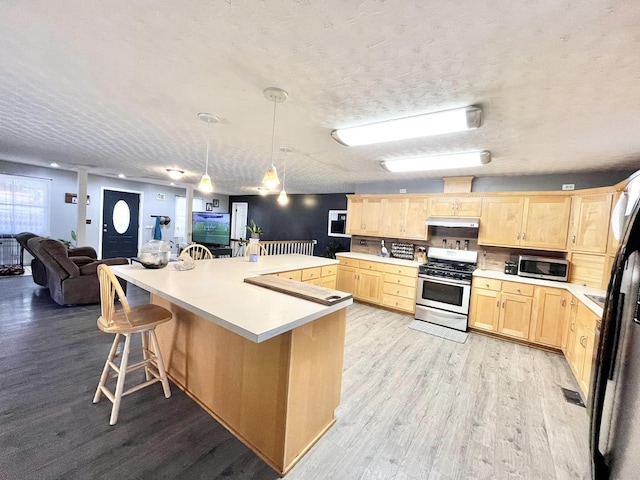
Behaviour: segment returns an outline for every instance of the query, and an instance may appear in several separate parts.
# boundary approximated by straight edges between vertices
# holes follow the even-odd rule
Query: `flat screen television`
[[[230,234],[231,230],[230,217],[230,213],[200,212],[192,212],[192,241],[203,245],[218,247],[226,247],[230,245]]]

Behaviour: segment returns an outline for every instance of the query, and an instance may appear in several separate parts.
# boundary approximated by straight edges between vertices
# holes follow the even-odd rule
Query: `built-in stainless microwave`
[[[569,262],[563,259],[539,257],[535,256],[525,256],[521,255],[519,258],[517,274],[520,276],[560,281],[568,281]]]

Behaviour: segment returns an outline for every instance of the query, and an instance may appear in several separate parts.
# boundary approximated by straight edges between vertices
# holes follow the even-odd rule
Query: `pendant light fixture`
[[[286,178],[286,160],[288,151],[289,152],[293,150],[288,147],[280,147],[279,150],[284,152],[283,175],[282,185],[282,189],[278,197],[277,202],[281,205],[288,205],[289,201],[285,188]]]
[[[273,102],[274,106],[273,113],[272,138],[271,153],[271,165],[266,171],[262,181],[263,185],[269,189],[275,189],[280,183],[276,168],[273,161],[275,138],[276,114],[277,104],[285,102],[288,97],[288,93],[284,90],[277,87],[268,87],[263,92],[266,99]]]
[[[208,174],[209,146],[210,134],[209,136],[210,123],[219,123],[219,118],[209,113],[199,113],[198,116],[201,120],[207,122],[207,148],[206,153],[205,174],[203,175],[197,188],[200,191],[204,193],[209,193],[213,192],[213,185],[210,177]]]

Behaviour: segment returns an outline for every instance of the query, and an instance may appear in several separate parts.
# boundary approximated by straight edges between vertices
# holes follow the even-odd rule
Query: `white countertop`
[[[244,283],[244,278],[271,273],[337,264],[338,260],[304,255],[285,255],[261,256],[257,262],[250,262],[245,258],[224,258],[197,261],[194,269],[186,271],[177,271],[173,262],[163,269],[146,269],[140,264],[111,266],[117,276],[244,337],[258,343],[269,339],[352,304],[352,298],[332,306],[327,306],[257,286]]]
[[[498,280],[515,282],[555,288],[561,288],[565,289],[574,295],[592,311],[601,317],[603,313],[603,308],[599,305],[587,297],[586,294],[602,296],[606,296],[606,291],[594,288],[571,283],[531,278],[514,275],[510,275],[500,271],[486,270],[477,269],[473,272],[473,276],[496,279]]]
[[[360,260],[373,261],[396,265],[406,266],[418,268],[420,264],[415,261],[396,258],[390,257],[384,257],[368,254],[353,252],[342,252],[340,253],[336,253],[336,257],[342,257],[356,259]]]

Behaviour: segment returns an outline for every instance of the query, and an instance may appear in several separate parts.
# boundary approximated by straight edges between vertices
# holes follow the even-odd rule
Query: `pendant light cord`
[[[208,120],[207,123],[208,127],[207,128],[207,143],[206,156],[205,175],[208,175],[208,162],[209,152],[210,132],[210,120]]]
[[[276,115],[277,100],[274,98],[274,108],[273,115],[272,134],[272,138],[271,159],[271,166],[273,166],[273,157],[275,145],[275,135]]]

